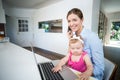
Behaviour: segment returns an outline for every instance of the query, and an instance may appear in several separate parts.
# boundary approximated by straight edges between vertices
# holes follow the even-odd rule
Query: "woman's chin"
[[[76,29],[72,29],[72,32],[76,32],[77,30]]]

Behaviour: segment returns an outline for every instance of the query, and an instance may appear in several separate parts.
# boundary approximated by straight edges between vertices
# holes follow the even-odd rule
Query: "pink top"
[[[67,65],[73,69],[77,70],[78,71],[82,72],[86,71],[87,68],[84,60],[83,59],[83,58],[87,53],[83,51],[81,56],[78,62],[76,62],[71,60],[72,55],[71,51],[70,54]]]

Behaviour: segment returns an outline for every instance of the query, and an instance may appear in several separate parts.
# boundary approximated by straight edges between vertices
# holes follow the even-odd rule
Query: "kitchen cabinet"
[[[0,23],[0,36],[1,38],[5,37],[5,24],[4,23]]]

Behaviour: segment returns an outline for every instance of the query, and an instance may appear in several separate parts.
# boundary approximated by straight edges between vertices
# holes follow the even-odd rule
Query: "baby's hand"
[[[62,70],[62,67],[57,65],[58,66],[56,66],[53,68],[52,69],[53,72],[57,72]]]

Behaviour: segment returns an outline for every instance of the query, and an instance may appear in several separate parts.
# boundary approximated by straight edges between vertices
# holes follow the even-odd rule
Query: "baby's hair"
[[[71,38],[69,41],[69,46],[71,43],[75,43],[80,41],[83,46],[84,46],[83,38],[81,36],[77,36],[77,38]]]

